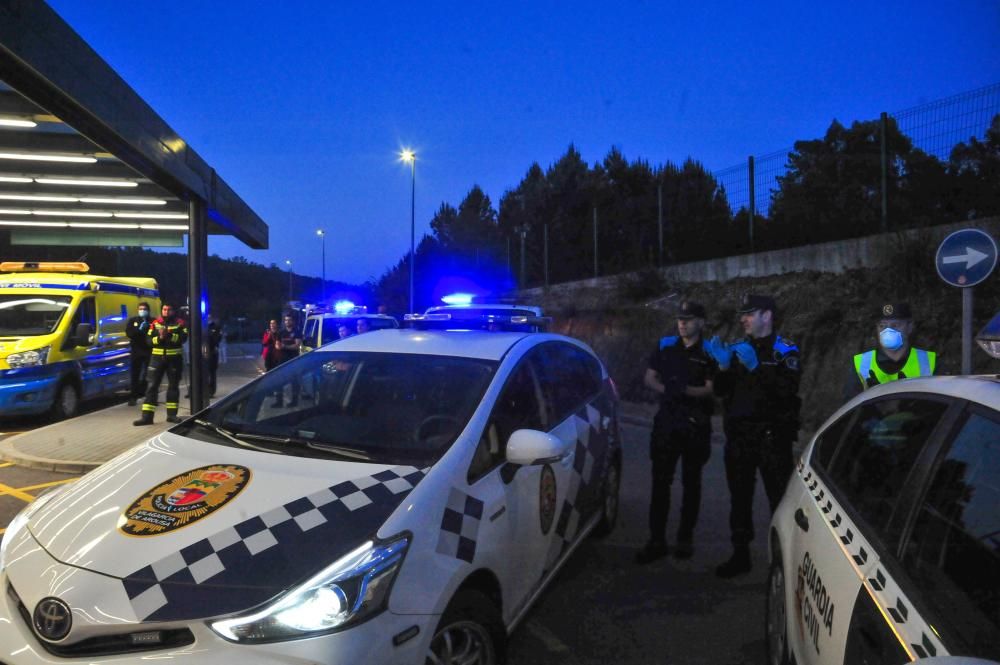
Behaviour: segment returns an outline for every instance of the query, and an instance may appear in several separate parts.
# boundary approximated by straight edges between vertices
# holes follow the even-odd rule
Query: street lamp
[[[411,167],[411,236],[409,282],[409,312],[415,312],[414,295],[414,275],[415,253],[415,163],[416,157],[415,152],[409,149],[406,149],[400,152],[400,159],[405,163],[409,163]]]
[[[292,267],[292,261],[286,259],[285,264],[287,265],[288,275],[288,302],[291,303],[293,299],[293,293],[292,282],[293,278]]]
[[[325,231],[322,229],[318,229],[315,234],[321,238],[322,258],[321,274],[322,284],[321,289],[322,301],[325,305],[326,299],[326,290],[325,267]]]

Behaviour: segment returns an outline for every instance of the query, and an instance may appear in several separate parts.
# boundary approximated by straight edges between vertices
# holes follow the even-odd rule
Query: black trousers
[[[767,424],[739,421],[726,423],[725,429],[727,438],[724,454],[726,476],[730,494],[730,517],[731,539],[734,544],[741,545],[751,542],[754,536],[753,517],[752,513],[756,476],[759,470],[772,514],[781,500],[793,468],[792,438]]]
[[[219,362],[219,355],[210,353],[207,360],[208,370],[208,390],[209,396],[214,396],[217,388],[217,373]]]
[[[184,363],[183,354],[175,355],[152,355],[149,366],[149,383],[143,406],[143,411],[155,411],[160,385],[165,374],[168,381],[165,401],[168,412],[177,410],[179,402],[179,385],[184,369]]]
[[[710,455],[710,424],[706,422],[698,424],[687,422],[683,428],[671,428],[669,423],[656,422],[651,436],[650,453],[652,473],[652,488],[649,513],[650,540],[664,542],[670,509],[671,488],[677,465],[681,463],[682,492],[680,518],[677,536],[678,541],[691,542],[700,510],[702,470]]]
[[[130,358],[130,397],[134,399],[141,397],[145,394],[148,387],[147,376],[148,367],[150,360],[150,355],[146,354],[131,353]]]

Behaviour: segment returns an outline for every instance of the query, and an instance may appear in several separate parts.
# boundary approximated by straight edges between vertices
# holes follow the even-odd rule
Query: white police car
[[[138,663],[163,658],[184,663],[493,663],[502,657],[504,638],[588,532],[610,530],[616,521],[621,459],[615,391],[602,365],[586,346],[570,338],[549,334],[383,330],[342,340],[272,370],[189,420],[114,459],[72,485],[41,497],[10,524],[0,551],[0,659],[5,665],[96,661]],[[272,395],[295,381],[315,389],[292,406],[273,407]]]
[[[900,381],[870,389],[841,408],[822,427],[805,452],[772,521],[770,533],[771,564],[767,600],[767,637],[770,664],[906,663],[925,658],[933,662],[962,663],[1000,661],[1000,379],[996,377],[937,377]]]

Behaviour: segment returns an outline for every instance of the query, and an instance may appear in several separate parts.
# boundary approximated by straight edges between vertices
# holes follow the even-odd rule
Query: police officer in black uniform
[[[152,350],[152,356],[149,367],[150,378],[140,418],[132,423],[137,426],[152,424],[157,404],[159,388],[165,373],[168,380],[165,402],[168,422],[178,422],[179,386],[184,367],[183,344],[187,341],[188,333],[187,323],[176,315],[172,304],[164,303],[161,309],[161,317],[156,319],[151,323],[148,336]]]
[[[222,341],[223,333],[213,313],[209,313],[207,318],[208,322],[206,328],[206,338],[205,343],[207,352],[208,386],[208,392],[210,397],[215,396],[217,388],[217,374],[219,362],[219,348]]]
[[[150,324],[150,311],[148,302],[140,302],[137,307],[137,315],[130,318],[126,323],[126,333],[130,341],[130,391],[128,405],[135,406],[138,398],[144,395],[148,387],[147,372],[151,354],[151,348],[149,344],[148,332]]]
[[[710,455],[710,421],[714,405],[712,378],[714,364],[703,348],[702,332],[706,311],[700,303],[687,301],[682,303],[677,318],[678,335],[660,338],[657,348],[650,357],[645,377],[645,385],[660,395],[660,408],[655,417],[650,444],[652,475],[652,488],[649,514],[650,540],[635,556],[636,563],[645,564],[665,556],[668,551],[665,535],[669,512],[671,486],[678,460],[682,465],[681,477],[683,488],[680,519],[674,556],[683,560],[693,555],[693,534],[700,507],[702,469]]]
[[[801,371],[798,347],[775,333],[776,305],[770,296],[746,294],[738,311],[746,337],[728,346],[715,338],[706,342],[706,351],[717,361],[719,369],[714,382],[715,393],[723,399],[726,442],[724,457],[727,481],[731,496],[730,523],[734,552],[729,560],[717,567],[716,574],[726,579],[749,572],[752,566],[749,547],[754,535],[752,507],[756,475],[759,469],[772,513],[781,499],[793,468],[792,446],[798,436],[800,403],[798,393]]]

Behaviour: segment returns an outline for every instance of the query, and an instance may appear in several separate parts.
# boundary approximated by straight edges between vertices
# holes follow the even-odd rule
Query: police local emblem
[[[885,304],[883,308],[883,315],[885,316],[889,316],[893,315],[894,311],[893,305],[889,304]]]
[[[552,525],[556,509],[557,492],[556,489],[556,480],[553,471],[549,465],[545,465],[542,470],[540,478],[540,485],[539,506],[541,530],[543,535],[547,535]]]
[[[220,508],[238,495],[250,480],[251,472],[245,467],[237,465],[212,465],[191,470],[176,476],[155,487],[134,502],[119,519],[118,529],[127,535],[140,536],[160,535],[188,525],[210,514]]]

